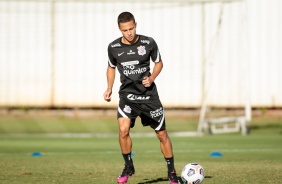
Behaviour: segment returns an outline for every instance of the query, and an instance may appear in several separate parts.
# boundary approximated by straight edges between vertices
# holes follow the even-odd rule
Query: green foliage
[[[118,127],[115,115],[103,116],[81,117],[73,117],[57,115],[58,116],[26,116],[4,116],[0,117],[0,134],[10,134],[27,133],[31,134],[44,133],[115,133],[118,131]],[[195,131],[197,128],[197,121],[198,120],[180,116],[180,117],[171,116],[166,118],[166,123],[168,128],[170,132],[185,131]],[[152,132],[151,128],[142,126],[140,118],[137,118],[135,125],[135,127],[130,131],[135,132]]]

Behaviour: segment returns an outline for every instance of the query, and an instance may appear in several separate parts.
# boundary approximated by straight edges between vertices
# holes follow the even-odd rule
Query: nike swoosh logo
[[[122,53],[118,53],[118,56],[120,56],[125,53],[123,51]]]

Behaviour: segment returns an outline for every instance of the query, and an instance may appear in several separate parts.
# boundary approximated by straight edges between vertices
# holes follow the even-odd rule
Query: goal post
[[[241,132],[245,136],[248,132],[248,124],[251,120],[251,109],[249,91],[249,74],[248,70],[249,66],[247,47],[247,35],[246,26],[247,22],[246,11],[246,2],[244,1],[237,2],[236,8],[230,8],[232,1],[218,1],[218,16],[214,22],[216,23],[214,32],[207,37],[207,33],[206,26],[207,22],[206,18],[208,15],[206,11],[205,3],[202,3],[202,49],[202,95],[200,112],[197,131],[198,135],[201,135],[204,131],[212,134],[219,133]],[[228,15],[232,20],[236,20],[236,32],[230,36],[235,36],[237,40],[235,43],[236,45],[228,49],[233,50],[231,54],[235,53],[237,54],[233,60],[239,60],[234,64],[240,65],[240,75],[239,73],[236,80],[241,84],[236,86],[242,95],[243,104],[233,105],[231,106],[239,106],[244,109],[242,114],[231,116],[207,117],[207,111],[211,109],[210,97],[211,91],[219,87],[214,84],[213,79],[216,73],[220,72],[218,68],[221,68],[219,59],[222,59],[222,53],[225,48],[223,42],[226,37],[227,27]],[[227,5],[230,7],[227,9]]]

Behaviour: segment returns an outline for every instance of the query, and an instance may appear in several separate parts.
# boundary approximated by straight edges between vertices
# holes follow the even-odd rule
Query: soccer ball
[[[182,170],[181,175],[182,180],[184,183],[185,184],[199,184],[203,182],[205,174],[204,170],[202,166],[196,163],[190,163],[186,165],[185,166]]]

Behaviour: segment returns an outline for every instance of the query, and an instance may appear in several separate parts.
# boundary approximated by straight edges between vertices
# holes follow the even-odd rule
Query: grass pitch
[[[61,184],[93,184],[116,183],[116,179],[123,167],[123,161],[117,139],[117,126],[114,117],[97,117],[88,119],[59,117],[46,118],[34,117],[2,117],[0,119],[0,183],[7,184],[37,183],[48,184],[52,183]],[[280,119],[258,118],[251,123],[252,128],[250,136],[242,136],[238,133],[231,134],[209,135],[198,137],[172,137],[175,160],[175,166],[180,176],[181,169],[189,162],[195,162],[200,164],[204,167],[206,175],[204,183],[228,184],[245,183],[281,183],[282,161],[282,124]],[[162,184],[168,183],[166,176],[166,165],[159,148],[159,143],[156,137],[143,137],[133,136],[133,156],[136,172],[130,179],[128,184],[147,184],[151,183]],[[177,126],[172,126],[169,122],[173,120],[168,117],[168,130],[177,131],[183,131],[183,129],[192,129],[196,127],[196,121],[179,118],[175,120]],[[110,136],[84,137],[59,137],[60,133],[110,133]],[[151,131],[151,128],[142,128],[139,122],[132,132],[144,132]],[[211,157],[210,154],[215,151],[222,153],[223,157]],[[33,152],[40,152],[42,156],[32,157]],[[44,133],[58,133],[52,136]]]

